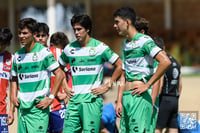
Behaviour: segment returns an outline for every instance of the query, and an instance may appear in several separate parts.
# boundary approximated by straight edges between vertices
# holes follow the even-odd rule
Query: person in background
[[[5,49],[10,45],[11,40],[13,36],[9,28],[5,27],[1,27],[3,28],[0,28],[0,64],[0,132],[8,132],[8,125],[10,125],[13,123],[14,117],[14,107],[13,102],[10,101],[10,108],[8,114],[7,113],[7,91],[11,77],[12,58],[12,54]]]
[[[64,88],[63,90],[62,86],[57,94],[56,98],[55,98],[50,106],[50,114],[48,128],[48,133],[62,133],[63,129],[63,127],[65,112],[66,108],[65,101],[64,101],[67,97],[66,93],[64,93]],[[44,46],[47,47],[47,42],[49,38],[49,26],[45,23],[38,23],[37,33],[35,36],[36,41],[40,43]],[[63,50],[55,47],[50,47],[50,50],[54,56],[57,61]],[[69,43],[67,36],[63,36],[63,38],[57,38],[56,40],[60,42],[60,44],[65,45]],[[55,76],[52,72],[51,75],[51,92],[53,87]],[[54,42],[50,42],[50,44],[54,44]],[[57,44],[56,42],[55,44]]]
[[[90,132],[98,133],[101,119],[102,108],[103,104],[102,99],[100,95],[108,91],[112,84],[121,74],[122,62],[118,55],[111,50],[107,45],[102,42],[97,40],[91,36],[92,28],[92,22],[89,16],[85,14],[77,14],[72,17],[71,22],[76,38],[77,39],[66,46],[61,56],[60,57],[59,62],[63,69],[69,63],[71,68],[72,76],[73,87],[68,90],[68,95],[71,97],[69,101],[68,106],[66,113],[63,132],[65,133]],[[116,67],[110,80],[106,83],[102,85],[101,84],[103,76],[103,65],[107,60]]]
[[[153,108],[151,92],[150,88],[164,73],[167,69],[171,63],[166,55],[154,42],[150,36],[140,33],[139,34],[135,27],[136,14],[133,8],[127,7],[121,7],[115,11],[113,15],[114,17],[114,27],[118,33],[118,34],[127,38],[123,47],[124,60],[123,61],[123,70],[122,74],[120,78],[120,83],[118,93],[116,108],[116,115],[121,118],[120,129],[121,127],[121,132],[137,132],[144,133],[142,132],[148,133],[152,132],[151,127],[152,110]],[[155,63],[154,59],[159,62],[156,72],[154,72],[154,63]]]
[[[50,38],[50,49],[56,58],[58,61],[58,59],[63,51],[63,50],[65,47],[69,42],[68,37],[64,34],[66,33],[60,32],[56,32],[52,34]],[[64,68],[64,73],[65,71],[67,83],[70,88],[72,88],[72,79],[70,66],[68,63],[67,67]],[[66,105],[68,103],[69,97],[66,97],[64,100]],[[60,99],[62,99],[62,95],[59,96],[61,96]]]
[[[41,44],[46,47],[48,47],[47,40],[48,42],[49,36],[49,26],[45,23],[38,22],[38,26],[35,36],[36,43],[37,42]]]
[[[62,49],[64,49],[67,44],[69,44],[69,40],[65,33],[63,32],[56,32],[52,34],[50,38],[50,47],[56,47]]]
[[[24,46],[15,53],[13,60],[12,70],[11,91],[11,99],[16,107],[18,108],[18,126],[17,133],[45,133],[47,132],[49,117],[49,107],[53,101],[59,90],[62,82],[64,80],[65,76],[64,72],[60,68],[58,63],[50,50],[41,44],[35,41],[35,36],[37,33],[38,24],[36,20],[31,18],[25,18],[18,21],[18,35],[20,43]],[[51,93],[50,90],[50,80],[51,72],[53,72],[55,76],[55,80]]]
[[[149,20],[148,22],[145,18],[138,16],[136,16],[136,18],[135,27],[138,32],[148,35],[150,35],[149,30]]]
[[[101,120],[100,131],[99,133],[117,133],[119,132],[116,124],[116,119],[115,108],[115,104],[117,103],[113,103],[111,102],[107,104],[105,104],[103,105],[102,118]]]
[[[181,67],[180,65],[175,58],[167,53],[166,53],[170,60],[172,62],[170,66],[163,76],[161,78],[161,84],[159,92],[159,110],[157,122],[156,129],[155,133],[162,133],[165,129],[165,132],[170,133],[178,133],[178,109],[179,97],[181,93],[182,87],[181,71]],[[158,45],[161,49],[165,50],[165,47],[163,39],[158,37],[155,37],[153,38],[157,46]]]
[[[158,96],[160,85],[160,79],[156,81],[150,89],[152,89],[151,94],[152,98],[153,110],[151,124],[151,128],[152,132],[154,132],[156,127],[158,113],[159,109],[158,110],[159,106],[159,94]],[[149,20],[148,22],[145,18],[138,16],[137,15],[135,25],[136,29],[138,32],[143,34],[150,35],[149,30]],[[155,61],[154,66],[155,72],[158,66],[158,63],[155,59]]]

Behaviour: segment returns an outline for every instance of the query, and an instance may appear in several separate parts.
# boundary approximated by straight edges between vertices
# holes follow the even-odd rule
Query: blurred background
[[[199,99],[200,89],[199,85],[200,79],[200,10],[200,0],[0,0],[0,27],[9,27],[14,35],[12,42],[8,50],[13,53],[20,48],[17,35],[17,22],[22,18],[31,17],[40,22],[44,22],[48,24],[50,28],[50,35],[55,32],[60,31],[65,32],[71,42],[75,39],[70,22],[71,17],[76,13],[86,13],[91,16],[93,23],[93,37],[104,42],[112,48],[116,53],[120,54],[120,50],[123,38],[119,37],[113,26],[113,12],[118,8],[124,6],[129,6],[134,8],[137,15],[146,18],[150,23],[150,33],[155,36],[159,36],[164,39],[167,51],[177,59],[182,66],[181,70],[183,77],[183,90],[180,99],[180,105],[179,110],[188,112],[193,111],[197,111],[199,115],[200,108]],[[117,87],[114,86],[115,89],[113,89],[105,95],[105,102],[115,101],[116,97]],[[14,127],[16,123],[10,127],[11,133],[17,132]]]
[[[122,6],[128,6],[133,7],[136,11],[137,15],[146,18],[150,23],[150,32],[154,35],[159,36],[163,38],[165,42],[167,50],[179,61],[181,65],[186,66],[193,66],[198,67],[200,63],[200,16],[199,11],[200,1],[198,0],[128,0],[5,0],[0,0],[1,4],[0,5],[0,27],[7,26],[12,30],[16,37],[12,40],[12,44],[10,47],[10,52],[15,52],[20,46],[17,37],[17,23],[19,19],[27,17],[31,17],[41,22],[44,22],[48,24],[50,28],[50,33],[53,33],[57,31],[64,31],[71,40],[75,39],[74,38],[70,22],[71,17],[76,13],[86,13],[90,15],[93,21],[93,36],[100,40],[101,40],[108,44],[115,52],[120,53],[120,47],[122,38],[118,36],[113,27],[113,12],[118,8]]]

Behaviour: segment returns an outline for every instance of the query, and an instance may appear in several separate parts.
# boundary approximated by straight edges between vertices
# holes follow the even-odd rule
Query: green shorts
[[[131,95],[132,91],[127,91],[129,92],[123,92],[123,108],[121,120],[120,125],[121,133],[136,133],[134,132],[142,133],[150,133],[151,122],[152,104],[152,99],[150,93],[146,92],[143,93],[136,97],[136,95]]]
[[[98,133],[99,131],[100,123],[102,112],[103,103],[101,98],[95,98],[92,102],[82,103],[77,103],[69,102],[65,116],[64,126],[63,133],[77,133],[82,131],[85,133]]]
[[[18,133],[45,133],[47,132],[49,117],[49,108],[47,108],[43,110],[39,109],[34,106],[32,107],[34,108],[26,109],[18,109]]]

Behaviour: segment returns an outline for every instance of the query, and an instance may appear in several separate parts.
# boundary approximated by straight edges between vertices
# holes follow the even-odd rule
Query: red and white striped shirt
[[[65,105],[64,101],[59,101],[59,100],[55,98],[52,103],[50,107],[50,111],[52,112],[53,111],[59,110],[65,106]],[[63,50],[55,47],[50,47],[51,52],[52,52],[55,57],[56,60],[58,60],[58,59],[62,53]],[[52,90],[55,78],[55,76],[52,72],[51,74],[51,90]],[[71,75],[68,82],[69,87],[72,87]],[[58,91],[61,93],[65,93],[61,86],[60,90]],[[69,70],[70,69],[69,65],[67,69]],[[67,74],[66,72],[66,76],[69,77]]]
[[[11,77],[11,73],[12,61],[12,57],[11,53],[10,53],[6,51],[2,54],[0,54],[0,114],[6,114],[7,110],[6,108],[7,106],[7,89],[9,81]]]

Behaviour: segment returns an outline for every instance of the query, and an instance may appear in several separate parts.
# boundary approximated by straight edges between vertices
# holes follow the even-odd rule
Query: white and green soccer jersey
[[[99,87],[101,84],[103,76],[103,63],[106,62],[110,62],[112,65],[119,57],[119,56],[111,50],[108,46],[101,42],[92,38],[91,39],[87,46],[85,47],[80,47],[79,41],[75,41],[66,46],[59,60],[59,63],[64,66],[66,66],[69,62],[70,64],[72,76],[72,82],[73,86],[72,88],[75,94],[70,100],[74,102],[80,103],[81,102],[89,102],[94,98],[97,96],[91,94],[91,89],[94,88]]]
[[[142,80],[145,82],[146,82],[151,78],[154,73],[154,56],[161,50],[154,42],[149,36],[139,33],[138,32],[130,42],[127,40],[123,47],[124,58],[123,63],[123,69],[125,70],[126,76],[126,80],[129,81]]]
[[[34,47],[30,53],[26,53],[25,47],[21,48],[20,50],[15,53],[13,61],[12,72],[12,76],[17,76],[18,78],[19,88],[18,97],[20,101],[20,108],[26,109],[27,108],[31,108],[34,104],[36,98],[41,98],[49,94],[50,90],[50,81],[51,71],[52,71],[59,67],[59,65],[56,61],[55,58],[48,48],[45,47],[39,43],[36,43]]]

